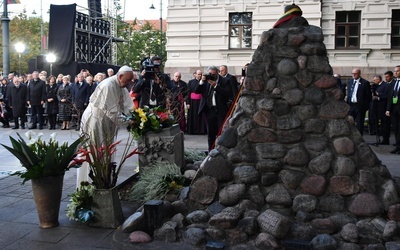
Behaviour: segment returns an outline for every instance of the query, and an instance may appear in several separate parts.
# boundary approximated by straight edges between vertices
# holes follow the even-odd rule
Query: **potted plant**
[[[86,191],[78,189],[72,196],[68,211],[68,217],[71,219],[77,219],[81,221],[86,222],[91,226],[107,228],[115,228],[121,224],[124,219],[121,206],[116,187],[118,176],[126,160],[132,156],[139,153],[137,148],[131,151],[130,150],[134,138],[130,135],[127,139],[120,161],[117,163],[115,160],[115,155],[117,151],[117,147],[123,140],[113,141],[114,136],[109,136],[100,142],[95,138],[87,139],[85,144],[81,146],[76,157],[73,160],[74,164],[81,164],[86,161],[89,166],[89,176],[93,183],[89,183],[95,187],[92,193],[92,197],[86,196],[84,200],[77,202],[77,199],[74,199],[78,194]],[[85,209],[93,211],[93,218],[89,216],[84,217]],[[88,200],[91,204],[91,208],[85,205],[80,204],[87,204]],[[82,215],[85,219],[82,220]]]
[[[13,174],[23,178],[23,184],[27,181],[31,179],[34,198],[39,218],[39,226],[42,228],[50,228],[59,225],[58,217],[61,199],[64,175],[66,171],[76,165],[71,161],[77,153],[77,148],[84,141],[81,137],[76,140],[69,146],[67,141],[61,144],[55,139],[56,133],[51,134],[48,142],[41,139],[42,133],[36,135],[33,131],[29,131],[25,134],[28,140],[28,143],[18,134],[17,140],[10,136],[12,147],[2,144],[1,145],[18,158],[25,170],[17,172]]]

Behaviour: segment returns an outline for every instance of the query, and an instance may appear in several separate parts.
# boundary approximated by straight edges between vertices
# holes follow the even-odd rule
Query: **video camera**
[[[205,77],[206,75],[206,79],[207,81],[210,80],[215,81],[219,78],[218,77],[217,75],[209,74],[204,74]]]
[[[148,58],[146,58],[142,63],[142,69],[146,70],[144,78],[149,79],[154,79],[155,75],[159,73],[160,72],[160,68],[161,66],[158,62],[154,62],[154,63]],[[159,70],[154,70],[157,69]]]

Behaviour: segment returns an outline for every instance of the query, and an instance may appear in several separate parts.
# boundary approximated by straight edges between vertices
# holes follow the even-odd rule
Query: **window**
[[[361,12],[357,11],[343,11],[339,12],[336,12],[336,20],[335,45],[336,49],[355,49],[360,47],[360,20]]]
[[[394,49],[400,49],[400,10],[392,10],[392,22],[391,43],[391,47]]]
[[[229,28],[230,32],[229,35],[230,41],[229,48],[236,49],[251,49],[252,39],[252,13],[230,13],[229,18]]]

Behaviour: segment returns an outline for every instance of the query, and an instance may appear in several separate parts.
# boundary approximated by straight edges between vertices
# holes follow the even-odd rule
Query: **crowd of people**
[[[182,131],[191,134],[208,134],[209,149],[211,149],[219,131],[238,92],[239,84],[235,76],[229,74],[227,66],[223,65],[218,68],[214,66],[209,67],[207,72],[203,72],[199,69],[193,73],[193,78],[187,82],[183,80],[180,72],[174,72],[171,77],[167,74],[163,73],[160,66],[162,62],[160,57],[154,56],[150,60],[154,68],[143,67],[137,74],[133,71],[133,78],[125,87],[128,91],[135,107],[137,108],[145,106],[166,108],[173,114]],[[82,70],[73,79],[68,75],[48,76],[46,71],[35,71],[25,76],[17,76],[12,73],[1,79],[1,88],[0,92],[1,112],[0,122],[3,124],[3,128],[25,129],[29,119],[30,124],[29,129],[47,129],[52,130],[59,128],[66,130],[73,128],[80,131],[82,115],[87,107],[91,96],[104,79],[114,75],[114,70],[110,68],[107,73],[98,73],[93,75],[87,70]],[[13,123],[12,128],[9,122]]]
[[[45,127],[51,130],[56,129],[57,122],[61,122],[61,130],[68,130],[71,128],[70,124],[74,117],[76,118],[75,125],[75,129],[79,130],[81,116],[89,101],[90,96],[94,91],[96,87],[106,76],[103,72],[92,76],[88,70],[82,70],[73,80],[70,75],[60,74],[56,76],[52,75],[48,76],[46,71],[35,71],[25,76],[17,76],[11,73],[1,79],[0,100],[1,113],[0,120],[3,128],[10,128],[10,122],[15,124],[11,129],[25,129],[29,117],[31,125],[28,129],[44,129]]]
[[[376,135],[376,143],[382,145],[390,145],[390,139],[391,129],[393,129],[395,140],[394,144],[395,148],[389,153],[396,154],[400,154],[400,105],[398,101],[400,86],[400,65],[394,68],[394,71],[388,71],[384,73],[384,81],[381,75],[374,75],[371,83],[367,80],[361,77],[361,71],[358,67],[352,70],[352,78],[346,83],[341,83],[340,79],[340,75],[334,75],[338,80],[338,84],[342,89],[345,96],[345,101],[350,105],[349,115],[353,118],[358,129],[361,135],[364,135],[365,121],[366,114],[368,110],[368,130],[371,135]]]
[[[222,65],[219,69],[214,66],[210,66],[207,73],[199,69],[193,73],[193,78],[187,82],[183,81],[181,73],[177,71],[172,74],[172,79],[166,74],[161,71],[161,67],[156,67],[146,70],[146,66],[141,70],[136,83],[131,86],[130,92],[132,97],[137,103],[138,108],[144,106],[168,108],[171,111],[180,127],[181,130],[189,134],[207,134],[209,150],[213,148],[214,142],[225,120],[229,110],[234,100],[238,93],[239,84],[235,76],[228,74],[228,69],[226,65]],[[161,65],[161,59],[156,56],[150,59],[150,65]]]
[[[193,73],[193,78],[186,83],[178,71],[173,73],[173,79],[161,71],[161,67],[147,68],[143,66],[138,75],[133,71],[133,78],[124,86],[129,93],[134,107],[138,108],[145,106],[166,108],[173,114],[182,131],[191,134],[207,134],[209,151],[211,150],[231,107],[234,102],[243,79],[238,83],[236,77],[228,73],[227,65],[222,65],[218,68],[210,65],[206,73],[199,69]],[[61,130],[69,130],[73,119],[75,129],[80,130],[82,115],[89,103],[89,99],[99,84],[105,79],[114,75],[114,69],[109,69],[106,73],[98,73],[93,76],[88,70],[82,70],[72,81],[69,75],[48,76],[46,71],[41,72],[35,71],[25,76],[15,76],[12,72],[6,77],[1,77],[0,100],[0,120],[3,128],[10,128],[10,122],[14,123],[12,129],[25,129],[29,116],[31,125],[28,129],[42,129],[46,127],[50,130],[55,130],[59,122]],[[374,76],[371,83],[367,80],[361,77],[361,70],[357,68],[352,70],[352,78],[346,83],[342,83],[338,74],[334,75],[345,96],[345,100],[350,106],[349,115],[353,117],[358,130],[363,135],[365,127],[365,117],[368,110],[368,126],[370,135],[377,135],[377,143],[384,145],[390,145],[390,133],[393,128],[395,140],[394,147],[391,153],[400,154],[400,105],[398,101],[400,86],[400,66],[396,66],[394,72],[390,71],[384,72],[384,78],[378,74]],[[155,56],[150,59],[152,65],[161,65],[161,59]]]

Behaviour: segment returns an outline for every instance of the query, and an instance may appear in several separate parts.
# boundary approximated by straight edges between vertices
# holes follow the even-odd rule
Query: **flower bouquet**
[[[122,142],[120,141],[113,142],[111,137],[107,139],[99,146],[90,143],[83,146],[78,150],[78,154],[73,160],[74,164],[79,165],[86,161],[89,165],[89,176],[93,182],[92,184],[98,189],[108,189],[112,188],[116,185],[118,176],[121,170],[123,165],[127,159],[134,155],[139,153],[137,148],[129,152],[132,141],[131,137],[127,139],[127,143],[122,154],[121,160],[118,164],[114,160],[114,156],[117,151],[117,145]]]
[[[82,222],[86,222],[93,218],[94,214],[92,210],[93,202],[93,196],[95,188],[94,186],[87,182],[82,182],[80,187],[71,195],[69,195],[70,199],[70,203],[67,206],[67,215],[69,219]]]
[[[151,109],[147,106],[142,107],[144,108],[139,108],[131,110],[129,114],[125,116],[125,120],[129,121],[130,124],[128,128],[136,139],[143,135],[145,132],[149,131],[158,132],[162,130],[160,129],[166,128],[172,126],[175,122],[174,116],[166,109],[160,107],[156,107]]]

